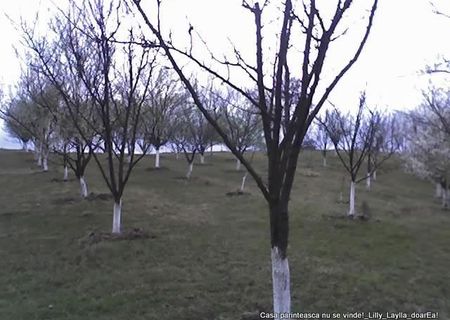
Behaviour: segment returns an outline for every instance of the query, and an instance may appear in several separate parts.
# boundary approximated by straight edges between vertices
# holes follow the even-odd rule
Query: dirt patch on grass
[[[236,196],[247,196],[252,195],[248,192],[238,190],[236,191],[227,192],[226,195],[227,196],[231,197]]]
[[[304,176],[305,177],[320,177],[320,173],[316,172],[309,168],[301,168],[299,171],[300,175]]]
[[[53,178],[49,181],[52,182],[59,183],[63,182],[61,183],[72,182],[76,180],[72,178],[73,179],[69,179],[65,180],[60,178]]]
[[[99,200],[106,201],[114,199],[112,198],[114,197],[110,194],[106,193],[101,193],[97,194],[93,193],[90,193],[86,198],[86,200],[91,201]]]
[[[158,168],[154,167],[149,167],[145,170],[148,171],[152,171],[150,172],[154,171],[158,172],[159,171],[167,171],[171,170],[167,167],[163,166]]]
[[[73,197],[64,197],[62,198],[55,199],[51,202],[55,205],[60,205],[71,204],[75,203],[77,199]]]
[[[123,231],[119,234],[115,234],[108,232],[92,232],[86,237],[81,239],[81,242],[89,245],[98,243],[104,241],[127,240],[150,239],[156,238],[156,236],[151,234],[140,228],[135,228]]]

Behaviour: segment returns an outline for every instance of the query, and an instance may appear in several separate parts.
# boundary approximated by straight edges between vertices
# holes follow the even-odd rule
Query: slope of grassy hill
[[[81,201],[77,181],[62,182],[62,169],[52,162],[49,173],[39,172],[32,155],[20,152],[0,151],[0,319],[13,320],[48,319],[95,320],[128,319],[240,319],[245,313],[271,309],[271,281],[268,212],[265,202],[250,177],[247,186],[248,195],[228,196],[224,194],[238,189],[243,173],[234,172],[235,163],[230,154],[216,154],[206,158],[207,164],[194,166],[193,179],[189,182],[182,180],[187,166],[182,157],[177,161],[173,155],[162,155],[160,170],[152,170],[153,156],[146,157],[134,171],[123,200],[123,227],[127,232],[140,227],[148,238],[114,240],[98,236],[111,230],[113,201],[101,194],[109,193],[93,160],[85,177],[94,196]],[[402,172],[399,162],[391,161],[380,171],[371,191],[366,191],[364,183],[357,186],[357,210],[365,199],[370,207],[371,217],[369,221],[351,221],[344,218],[348,204],[339,202],[339,192],[343,192],[345,201],[348,196],[348,186],[337,158],[330,155],[327,168],[323,168],[319,153],[307,152],[302,155],[291,199],[290,211],[291,223],[289,252],[292,287],[293,311],[300,312],[387,312],[436,311],[441,319],[450,319],[450,212],[441,210],[438,200],[433,199],[433,185]],[[264,168],[264,155],[258,155],[254,161],[258,168]]]

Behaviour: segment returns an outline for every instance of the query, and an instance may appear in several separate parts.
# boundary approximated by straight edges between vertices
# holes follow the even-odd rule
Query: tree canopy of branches
[[[160,46],[173,68],[189,92],[196,106],[203,114],[231,151],[242,163],[256,182],[269,206],[270,218],[274,312],[290,312],[290,280],[287,254],[289,222],[288,205],[302,142],[311,123],[331,93],[342,78],[358,59],[369,36],[373,23],[378,1],[371,1],[368,15],[361,39],[357,44],[353,55],[345,58],[343,65],[327,83],[321,76],[327,61],[327,54],[334,41],[339,40],[345,35],[345,19],[351,15],[353,0],[336,1],[331,14],[325,16],[314,0],[302,2],[287,0],[276,9],[280,16],[278,20],[265,14],[272,4],[268,1],[258,2],[243,1],[243,7],[252,15],[255,26],[255,56],[252,62],[245,58],[238,48],[233,48],[234,57],[219,58],[211,52],[209,61],[196,55],[192,47],[199,41],[206,44],[195,31],[194,26],[187,28],[190,38],[190,49],[175,43],[172,33],[168,35],[162,31],[163,17],[161,1],[155,1],[155,9],[145,5],[139,0],[132,0],[132,6],[140,15],[144,24],[156,39],[155,43]],[[209,111],[201,97],[201,93],[191,77],[188,70],[182,67],[184,61],[188,61],[193,65],[243,96],[258,110],[262,124],[267,151],[268,169],[266,182],[262,177],[237,148],[224,128]],[[241,70],[252,84],[250,88],[235,81],[230,76],[230,69]],[[263,28],[269,21],[278,21],[276,35],[266,33],[273,29]],[[264,40],[271,41],[275,37],[277,45],[276,52],[269,50]],[[300,82],[291,81],[295,76]],[[290,74],[299,70],[301,74]]]
[[[38,62],[35,67],[57,89],[79,135],[91,150],[99,144],[92,145],[92,136],[80,127],[79,117],[83,117],[87,126],[96,132],[97,140],[102,139],[106,158],[95,152],[91,152],[114,199],[113,220],[112,233],[121,233],[122,196],[133,168],[145,154],[146,150],[140,155],[135,154],[136,143],[141,120],[142,107],[149,97],[149,86],[156,60],[155,50],[137,45],[135,39],[141,37],[132,24],[127,24],[121,19],[128,11],[121,0],[97,1],[70,1],[67,10],[60,10],[49,26],[54,33],[39,38],[28,26],[23,26],[25,41]],[[83,111],[86,100],[94,111],[94,116],[90,118],[85,117]],[[131,161],[125,161],[128,153]]]

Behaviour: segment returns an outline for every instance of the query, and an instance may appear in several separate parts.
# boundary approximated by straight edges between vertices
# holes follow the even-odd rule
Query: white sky
[[[380,0],[374,26],[368,42],[360,58],[331,95],[331,100],[338,105],[348,108],[357,104],[357,98],[360,91],[366,88],[368,97],[369,105],[393,110],[414,108],[420,101],[421,95],[420,89],[427,87],[429,76],[419,75],[426,65],[435,63],[440,55],[450,58],[450,42],[449,38],[450,20],[434,14],[429,0]],[[163,18],[169,21],[170,28],[175,31],[179,28],[186,29],[189,20],[198,32],[208,41],[213,49],[224,47],[229,36],[244,53],[251,53],[248,57],[253,58],[254,30],[252,16],[240,6],[242,0],[162,0],[165,7]],[[48,8],[54,6],[50,0],[15,0],[13,1],[0,1],[0,27],[2,31],[2,45],[0,49],[0,82],[5,92],[18,79],[20,68],[12,46],[19,44],[20,35],[3,14],[6,14],[17,20],[20,15],[31,21],[40,6],[42,16],[48,15]],[[345,43],[332,52],[330,58],[331,64],[347,61],[354,51],[352,46]],[[436,6],[450,14],[450,0],[434,0]],[[0,130],[0,147],[11,147],[11,140]],[[354,3],[369,3],[369,0],[355,0]],[[331,0],[317,0],[319,6]],[[365,26],[358,25],[360,30]]]

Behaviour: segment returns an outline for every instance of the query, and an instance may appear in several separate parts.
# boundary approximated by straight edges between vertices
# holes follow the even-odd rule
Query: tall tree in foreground
[[[330,78],[330,72],[323,76],[329,50],[335,40],[342,39],[347,30],[343,22],[352,16],[352,0],[335,1],[333,9],[325,15],[323,8],[319,8],[314,0],[304,2],[287,0],[283,3],[272,4],[268,1],[243,1],[243,6],[253,17],[255,28],[256,56],[250,63],[245,55],[236,48],[232,48],[235,57],[216,58],[224,54],[209,53],[210,61],[195,55],[197,51],[192,48],[199,40],[204,43],[201,37],[196,34],[195,26],[187,27],[190,38],[190,48],[175,44],[176,35],[163,33],[163,14],[160,0],[153,2],[155,7],[149,10],[150,4],[145,4],[140,0],[131,0],[149,30],[157,39],[157,43],[161,48],[191,95],[195,105],[219,134],[229,149],[242,163],[256,182],[269,206],[273,292],[273,306],[276,313],[289,312],[291,308],[290,279],[287,248],[288,244],[289,223],[288,206],[301,146],[309,126],[333,90],[344,75],[358,59],[367,40],[372,27],[378,1],[371,1],[366,27],[353,55],[345,59],[337,73]],[[242,95],[259,111],[267,150],[268,167],[267,182],[262,176],[240,152],[227,134],[225,129],[208,110],[201,98],[201,94],[184,65],[187,60],[201,70]],[[247,75],[253,87],[244,87],[232,77],[234,69]],[[302,79],[299,90],[291,90],[291,71],[296,78]],[[265,14],[271,5],[276,7],[273,12],[281,13],[278,20]],[[270,21],[274,21],[275,34],[268,34],[274,28],[263,28]],[[276,41],[278,46],[274,51],[265,43],[265,39],[272,44]],[[218,12],[204,12],[211,15]]]

